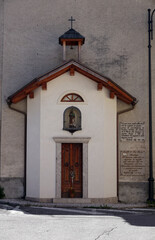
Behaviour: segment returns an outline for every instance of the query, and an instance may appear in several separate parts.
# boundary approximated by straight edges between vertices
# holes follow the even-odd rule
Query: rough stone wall
[[[145,143],[141,144],[127,143],[120,143],[119,153],[124,150],[129,150],[142,149],[146,151],[146,173],[143,179],[135,178],[120,179],[120,198],[124,194],[122,186],[125,182],[147,182],[148,174],[148,69],[147,8],[155,8],[155,0],[100,0],[96,1],[92,0],[59,0],[55,1],[47,0],[5,0],[7,1],[0,0],[0,35],[0,79],[2,82],[2,111],[1,116],[2,120],[1,133],[1,178],[5,179],[14,178],[22,179],[24,175],[24,116],[9,109],[6,103],[6,98],[31,80],[49,71],[56,66],[62,63],[62,48],[58,43],[58,37],[70,28],[70,24],[67,20],[72,16],[77,20],[74,23],[74,28],[86,37],[86,42],[82,48],[81,57],[81,62],[110,78],[120,85],[138,99],[135,109],[119,116],[119,122],[145,122]],[[152,43],[152,79],[155,79],[155,39]],[[76,57],[75,48],[72,52],[67,48],[68,58],[72,58]],[[19,104],[21,109],[25,109],[25,101]],[[14,191],[10,190],[7,196],[12,197]],[[121,102],[119,109],[125,107]],[[153,112],[153,119],[155,119],[155,112]],[[18,189],[19,184],[16,184],[16,189]],[[155,89],[153,82],[153,94]],[[122,201],[126,201],[123,196]]]

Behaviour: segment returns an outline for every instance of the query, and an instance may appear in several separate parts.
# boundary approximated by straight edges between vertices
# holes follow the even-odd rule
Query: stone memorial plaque
[[[120,166],[120,175],[123,176],[144,176],[145,174],[145,152],[143,151],[121,151]]]
[[[145,140],[145,123],[143,122],[136,122],[134,123],[120,123],[120,140],[123,141],[137,141],[144,142]]]

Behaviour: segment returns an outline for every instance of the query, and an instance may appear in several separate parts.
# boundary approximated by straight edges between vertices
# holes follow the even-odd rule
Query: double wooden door
[[[82,144],[78,143],[63,143],[62,146],[62,156],[61,175],[61,197],[64,198],[81,198],[82,196]]]

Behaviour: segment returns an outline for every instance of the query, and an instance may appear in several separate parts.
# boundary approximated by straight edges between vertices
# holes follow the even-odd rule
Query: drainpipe
[[[148,177],[149,185],[149,196],[148,200],[151,202],[154,202],[154,185],[153,168],[153,146],[152,129],[152,77],[151,60],[151,48],[152,48],[151,44],[151,40],[153,40],[153,16],[155,12],[155,9],[154,9],[151,14],[151,9],[148,9],[148,71],[149,77],[148,75],[149,85],[149,179]]]
[[[24,126],[25,124],[24,129],[24,193],[23,198],[27,197],[26,196],[26,157],[27,151],[26,153],[27,147],[27,143],[26,145],[27,139],[27,114],[24,112],[15,108],[13,108],[11,104],[12,104],[7,98],[7,102],[8,106],[11,110],[15,111],[24,115]]]
[[[118,171],[119,163],[119,136],[118,131],[119,125],[118,127],[119,123],[119,115],[123,114],[124,113],[128,112],[134,109],[135,105],[137,102],[133,104],[130,108],[117,112],[117,192],[118,202],[119,200],[119,183],[118,185],[119,179],[119,175]]]

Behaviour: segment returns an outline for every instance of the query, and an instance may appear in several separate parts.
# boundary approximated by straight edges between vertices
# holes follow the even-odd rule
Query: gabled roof
[[[28,96],[26,95],[32,96],[35,89],[39,87],[42,87],[42,89],[46,89],[47,85],[48,82],[53,80],[54,79],[67,72],[68,71],[70,71],[70,74],[73,75],[75,70],[76,71],[82,74],[90,79],[94,81],[99,85],[97,85],[98,90],[101,90],[103,86],[110,90],[110,97],[113,98],[115,94],[118,98],[126,103],[134,105],[136,104],[136,98],[131,95],[117,84],[110,79],[93,70],[74,60],[69,60],[71,61],[66,62],[44,75],[33,80],[26,85],[10,96],[9,96],[7,100],[8,104],[15,103],[16,103],[22,100]]]
[[[59,44],[63,45],[62,44],[62,41],[65,40],[70,40],[68,39],[72,40],[71,39],[77,40],[75,39],[80,40],[81,40],[81,41],[83,45],[85,41],[85,37],[83,36],[78,32],[72,28],[70,29],[62,35],[59,37]]]

